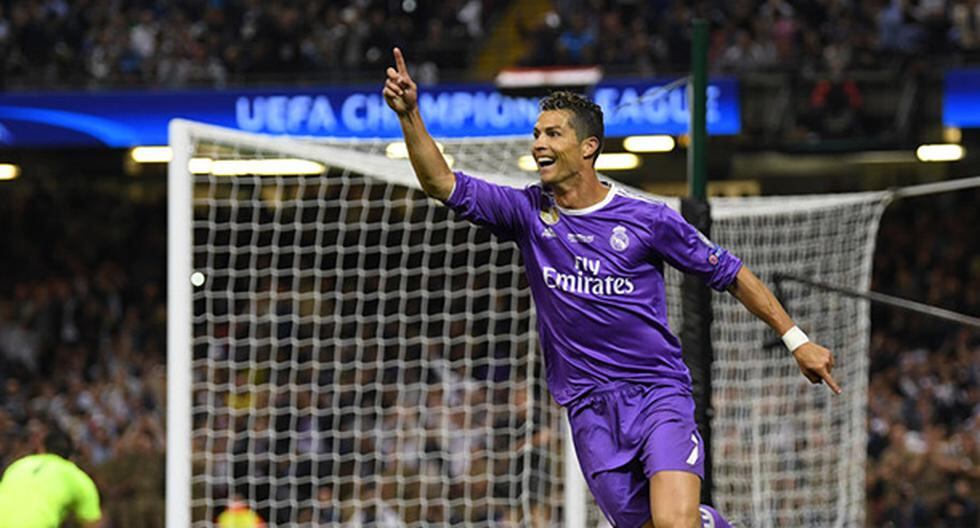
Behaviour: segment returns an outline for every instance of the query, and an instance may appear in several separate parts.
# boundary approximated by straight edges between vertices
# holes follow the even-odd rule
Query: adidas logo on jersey
[[[592,243],[594,239],[594,235],[587,235],[572,233],[567,233],[566,237],[570,243],[583,243],[588,244]]]

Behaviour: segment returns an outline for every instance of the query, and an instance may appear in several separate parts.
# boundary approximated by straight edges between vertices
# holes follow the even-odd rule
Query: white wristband
[[[789,351],[792,352],[800,346],[810,341],[807,336],[798,326],[794,326],[782,335],[782,340]]]

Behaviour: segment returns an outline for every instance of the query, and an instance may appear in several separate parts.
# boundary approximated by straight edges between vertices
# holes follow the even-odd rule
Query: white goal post
[[[272,526],[298,526],[327,519],[398,526],[596,525],[602,520],[587,496],[565,441],[561,413],[544,390],[534,328],[535,316],[516,248],[463,221],[420,192],[409,163],[386,141],[318,141],[263,136],[178,120],[170,126],[168,253],[168,398],[167,527],[210,526],[236,494]],[[869,309],[865,303],[789,284],[781,292],[794,318],[811,336],[835,352],[843,397],[807,384],[784,349],[766,347],[774,335],[727,295],[715,294],[712,446],[716,504],[725,515],[750,526],[855,526],[864,522],[864,454]],[[713,239],[733,251],[764,279],[779,271],[867,290],[877,224],[888,196],[882,192],[843,195],[713,200]],[[523,186],[535,177],[519,168],[518,158],[529,152],[529,138],[471,138],[440,142],[456,168],[505,185]],[[679,273],[668,273],[671,325],[680,328]]]

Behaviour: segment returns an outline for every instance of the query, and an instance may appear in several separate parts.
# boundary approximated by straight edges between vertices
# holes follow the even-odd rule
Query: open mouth
[[[536,159],[538,164],[539,168],[544,168],[553,165],[555,162],[554,158],[548,157],[540,157]]]

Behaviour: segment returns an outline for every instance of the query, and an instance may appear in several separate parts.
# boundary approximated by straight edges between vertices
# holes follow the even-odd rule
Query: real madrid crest
[[[614,227],[609,240],[610,246],[617,251],[624,251],[629,247],[630,241],[626,228],[620,225]]]
[[[545,224],[550,226],[556,224],[559,220],[559,215],[557,210],[554,206],[546,209],[542,209],[539,213],[540,218]]]

